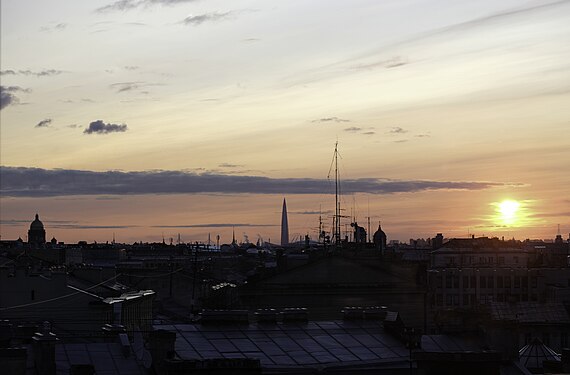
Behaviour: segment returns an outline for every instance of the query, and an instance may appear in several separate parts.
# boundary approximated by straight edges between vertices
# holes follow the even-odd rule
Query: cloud
[[[188,25],[198,26],[205,22],[213,22],[223,20],[229,18],[236,12],[232,11],[226,12],[217,12],[207,13],[199,15],[193,16],[192,15],[185,18],[182,22],[183,24]]]
[[[235,168],[244,167],[244,165],[236,164],[226,163],[222,163],[218,165],[221,168]]]
[[[413,137],[422,138],[428,138],[432,136],[429,134],[418,134]]]
[[[288,211],[288,214],[305,215],[324,215],[332,213],[333,212],[329,210],[321,211],[313,211],[307,210],[309,211]]]
[[[31,90],[22,88],[18,86],[0,86],[0,109],[4,109],[8,106],[17,104],[19,103],[19,99],[14,93],[22,92],[27,93],[31,92]]]
[[[408,132],[408,131],[400,127],[393,127],[387,132],[390,134],[403,134]]]
[[[129,129],[126,124],[115,124],[109,123],[105,124],[102,120],[97,120],[90,123],[87,129],[83,130],[85,134],[106,134],[116,132],[124,132]]]
[[[164,85],[159,83],[149,83],[142,81],[132,81],[130,82],[120,82],[109,85],[109,89],[110,88],[114,90],[118,93],[136,90],[151,86],[159,86]],[[148,91],[141,91],[139,93],[148,94]]]
[[[408,60],[403,58],[400,56],[395,56],[390,59],[366,64],[362,64],[351,66],[350,69],[357,70],[369,70],[377,68],[384,68],[389,69],[398,67],[409,64]]]
[[[373,135],[377,133],[374,131],[366,131],[368,132],[364,132],[361,134],[366,135]]]
[[[145,83],[140,81],[137,81],[133,82],[124,82],[114,83],[108,86],[111,88],[117,90],[118,93],[123,92],[129,91],[140,88],[142,84],[144,84]]]
[[[103,172],[57,169],[52,170],[36,168],[14,167],[0,167],[0,192],[1,196],[28,197],[39,197],[85,195],[176,194],[325,194],[330,191],[330,179],[298,178],[272,178],[257,176],[230,175],[176,171],[154,171],[132,172],[109,171]],[[418,192],[429,190],[480,190],[506,186],[515,187],[522,185],[494,182],[407,180],[396,180],[369,178],[342,180],[342,189],[345,194],[359,193],[382,194]]]
[[[334,122],[338,123],[343,122],[349,122],[351,121],[347,119],[343,119],[336,117],[327,117],[329,118],[324,118],[313,120],[311,121],[314,123],[319,122],[323,123],[324,122]]]
[[[68,25],[65,23],[58,23],[58,24],[51,26],[45,26],[40,28],[41,31],[61,31],[67,28]]]
[[[208,224],[201,224],[179,225],[157,225],[151,227],[158,228],[216,228],[249,227],[276,227],[280,225],[272,224],[263,224],[241,223],[210,223]]]
[[[51,118],[47,118],[43,120],[42,120],[35,125],[36,128],[47,127],[52,123],[52,119]]]
[[[58,75],[66,72],[64,71],[53,69],[48,69],[46,70],[37,71],[27,70],[6,70],[0,71],[0,75],[20,75],[29,76],[44,77]]]
[[[359,127],[351,127],[343,129],[344,131],[351,132],[357,132],[363,129]]]
[[[125,71],[126,70],[130,70],[130,71],[139,69],[139,66],[124,66]]]
[[[101,13],[109,12],[114,11],[125,11],[141,7],[146,7],[157,4],[158,5],[174,5],[182,3],[187,3],[192,2],[197,0],[119,0],[110,4],[96,9],[95,11]]]

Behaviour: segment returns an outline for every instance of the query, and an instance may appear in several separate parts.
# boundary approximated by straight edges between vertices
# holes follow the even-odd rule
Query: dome
[[[35,216],[35,220],[31,223],[30,228],[30,230],[42,230],[44,229],[44,225],[43,224],[39,219],[39,215],[37,213]]]

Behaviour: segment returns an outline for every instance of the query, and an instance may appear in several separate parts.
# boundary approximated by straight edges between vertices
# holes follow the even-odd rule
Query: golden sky
[[[362,226],[370,216],[374,228],[380,219],[390,240],[428,237],[442,231],[446,236],[491,235],[524,238],[553,238],[559,223],[565,239],[570,231],[570,178],[567,165],[570,158],[570,46],[570,1],[290,1],[103,0],[86,2],[6,0],[1,3],[1,12],[0,211],[1,239],[24,237],[36,211],[40,214],[49,235],[67,242],[119,239],[126,242],[159,240],[180,235],[188,241],[205,241],[209,233],[230,239],[233,225],[238,237],[278,239],[282,197],[287,197],[292,235],[315,234],[320,210],[328,227],[334,200],[328,174],[335,142],[339,142],[344,214],[354,216]],[[497,220],[497,207],[504,200],[518,201],[517,220]]]

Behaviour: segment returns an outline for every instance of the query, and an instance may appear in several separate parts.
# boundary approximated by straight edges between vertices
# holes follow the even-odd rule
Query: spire
[[[236,228],[232,227],[232,244],[234,245],[236,244],[235,235],[235,229]]]
[[[283,246],[288,244],[289,242],[289,234],[288,221],[287,212],[286,201],[284,197],[283,202],[282,214],[281,229],[281,245]]]
[[[35,215],[35,220],[39,220],[39,216],[37,212]]]

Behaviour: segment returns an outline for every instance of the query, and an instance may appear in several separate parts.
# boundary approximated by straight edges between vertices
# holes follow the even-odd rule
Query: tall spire
[[[286,201],[284,197],[283,202],[282,214],[281,229],[281,245],[283,246],[288,244],[289,242],[289,234],[288,221],[287,212]]]

